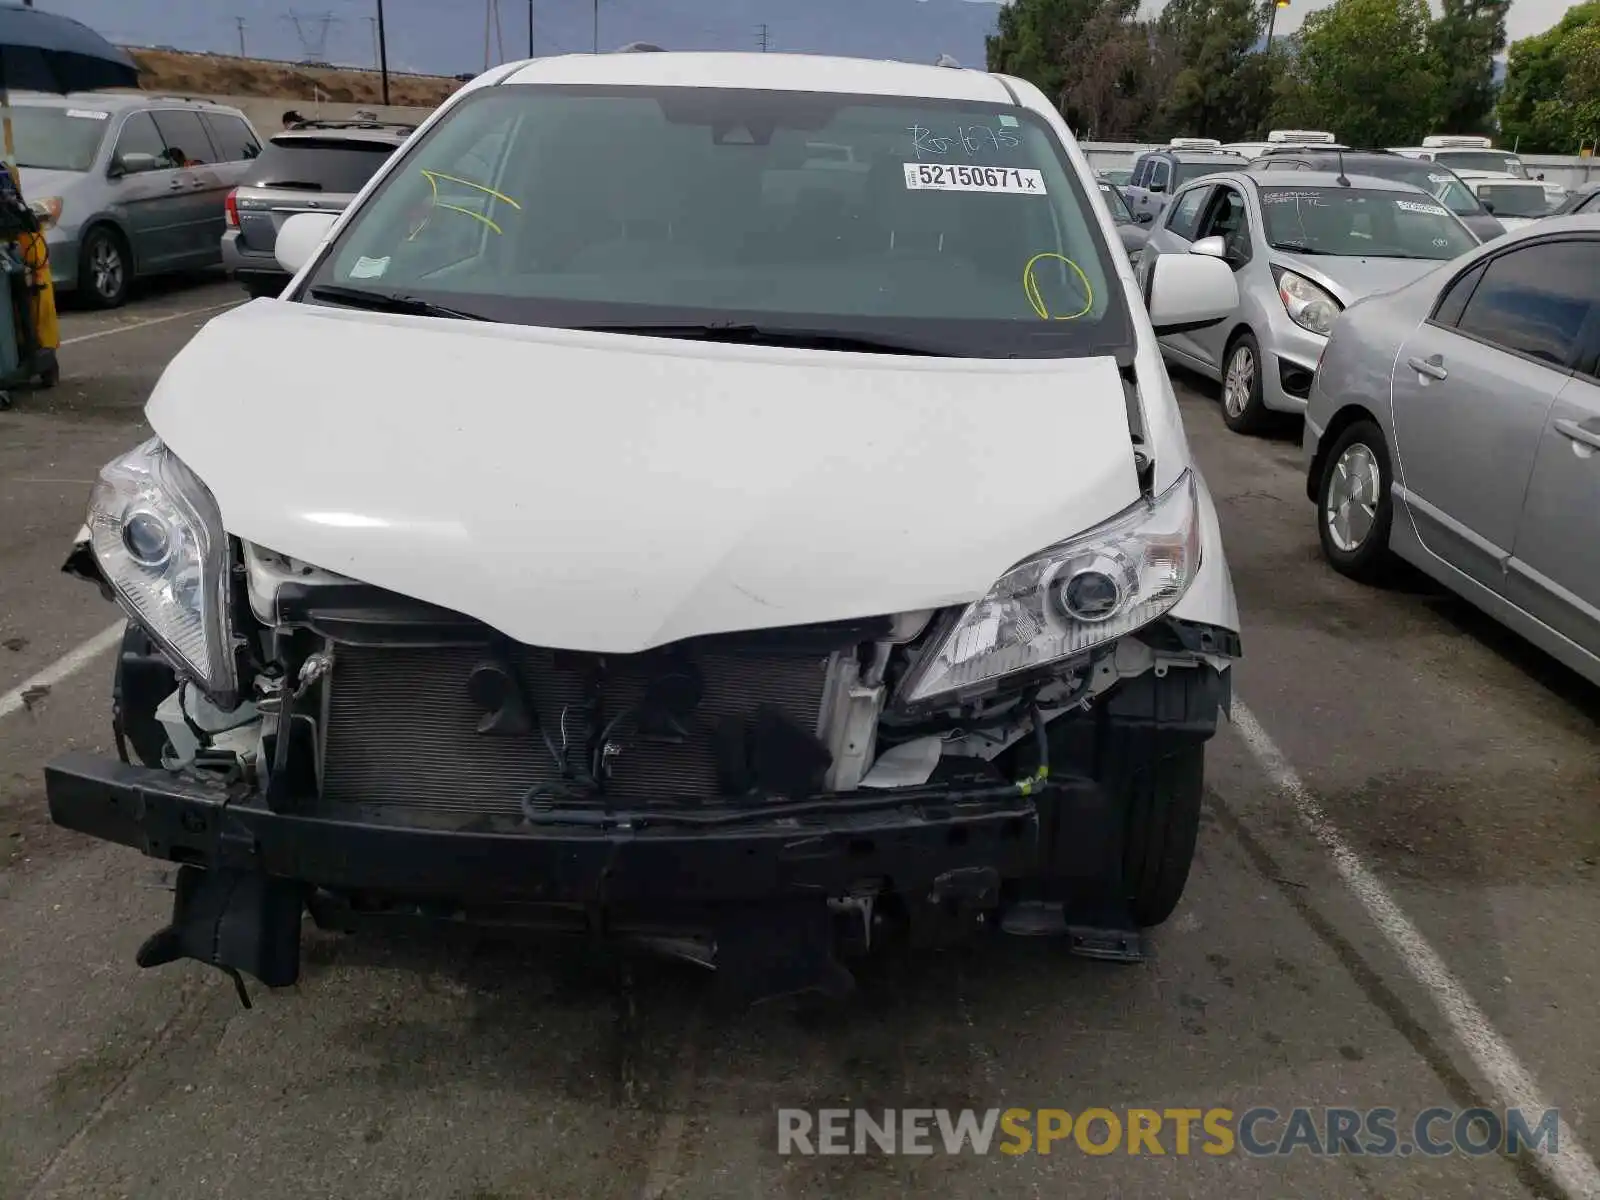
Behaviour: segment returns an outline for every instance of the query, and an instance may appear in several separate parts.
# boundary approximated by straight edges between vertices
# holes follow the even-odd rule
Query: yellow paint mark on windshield
[[[442,179],[475,189],[502,201],[520,212],[522,206],[509,196],[485,185],[464,178],[424,168],[420,172],[429,180],[437,196],[437,180]]]
[[[1064,255],[1053,252],[1044,252],[1035,255],[1027,261],[1023,273],[1023,287],[1030,305],[1042,320],[1070,320],[1079,318],[1087,314],[1093,306],[1094,296],[1092,285],[1080,266]],[[1083,308],[1070,314],[1052,315],[1041,294],[1036,274],[1037,265],[1043,260],[1056,260],[1070,268],[1082,282],[1086,297]]]
[[[419,167],[419,172],[429,183],[431,191],[429,214],[437,207],[457,212],[470,217],[485,225],[496,233],[503,235],[503,230],[498,223],[487,216],[462,206],[441,201],[439,197],[438,180],[444,180],[472,188],[504,202],[514,209],[521,211],[521,205],[509,196],[485,185],[446,173]],[[428,225],[428,217],[424,216],[423,220],[407,236],[407,242],[414,241]]]

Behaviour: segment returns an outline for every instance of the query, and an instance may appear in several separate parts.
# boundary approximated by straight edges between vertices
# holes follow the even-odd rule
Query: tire
[[[1184,891],[1196,849],[1200,819],[1204,772],[1204,744],[1179,744],[1126,779],[1127,823],[1125,833],[1123,872],[1130,912],[1137,926],[1150,927],[1163,923],[1176,907]]]
[[[1260,432],[1269,419],[1263,402],[1261,373],[1262,359],[1258,341],[1251,332],[1245,331],[1230,342],[1224,356],[1222,405],[1224,422],[1232,432],[1249,435]]]
[[[126,242],[116,230],[106,225],[92,227],[80,246],[78,293],[86,304],[94,308],[107,309],[119,307],[126,301],[133,276],[132,257]]]
[[[1370,420],[1359,420],[1343,430],[1325,457],[1316,491],[1319,540],[1324,557],[1337,572],[1363,583],[1380,583],[1388,576],[1395,562],[1389,544],[1393,514],[1391,494],[1391,463],[1382,431]]]

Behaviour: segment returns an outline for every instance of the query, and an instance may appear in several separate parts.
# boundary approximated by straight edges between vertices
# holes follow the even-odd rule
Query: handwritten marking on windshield
[[[1010,149],[1020,146],[1021,140],[1019,136],[1005,128],[997,129],[987,126],[957,126],[950,135],[935,133],[932,129],[915,124],[907,129],[911,136],[913,154],[920,159],[923,155],[944,156],[957,147],[968,157],[976,156],[980,151]]]
[[[1092,284],[1079,265],[1064,255],[1054,252],[1044,252],[1035,255],[1028,260],[1023,270],[1023,288],[1030,305],[1039,317],[1045,320],[1074,320],[1087,314],[1093,306],[1094,296]],[[1070,314],[1052,315],[1041,294],[1036,273],[1039,264],[1046,260],[1054,260],[1064,264],[1074,272],[1082,284],[1086,297],[1083,308]]]

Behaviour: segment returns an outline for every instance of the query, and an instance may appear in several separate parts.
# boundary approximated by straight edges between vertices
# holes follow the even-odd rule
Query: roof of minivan
[[[10,104],[17,105],[87,109],[115,113],[147,107],[192,107],[199,111],[212,111],[243,115],[237,108],[213,101],[166,94],[128,91],[98,91],[63,94],[13,91],[9,93]]]
[[[711,52],[667,52],[638,54],[576,54],[530,60],[499,79],[500,84],[575,84],[695,87],[825,92],[918,97],[1010,103],[1013,98],[998,77],[981,71],[877,60],[780,53]]]

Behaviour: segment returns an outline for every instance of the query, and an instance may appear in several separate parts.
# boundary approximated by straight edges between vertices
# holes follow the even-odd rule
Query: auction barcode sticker
[[[1037,169],[924,163],[904,163],[905,182],[908,189],[983,192],[1005,192],[1044,195],[1046,190],[1041,172]]]
[[[1448,215],[1444,208],[1434,205],[1403,200],[1396,200],[1396,206],[1402,210],[1433,215]]]

